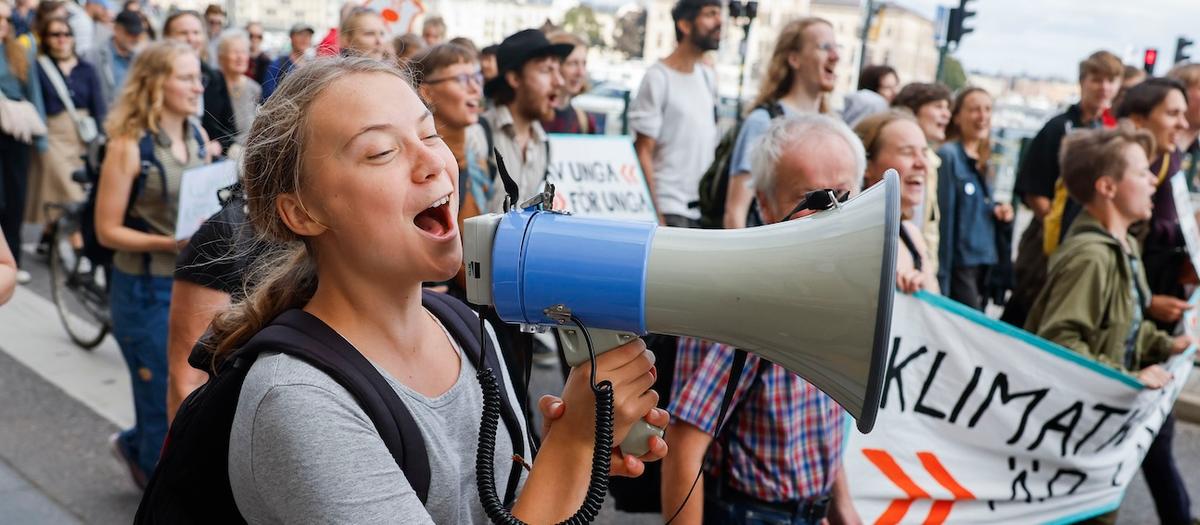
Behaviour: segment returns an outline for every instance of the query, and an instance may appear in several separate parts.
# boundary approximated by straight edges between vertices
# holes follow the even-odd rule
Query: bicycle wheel
[[[59,221],[52,240],[50,258],[51,293],[61,322],[72,341],[82,349],[91,350],[100,344],[110,329],[107,289],[103,268],[96,267],[76,249],[71,245],[70,239],[72,232],[78,231],[67,217]]]

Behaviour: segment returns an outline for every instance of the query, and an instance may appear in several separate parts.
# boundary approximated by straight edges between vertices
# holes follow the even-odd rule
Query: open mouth
[[[419,229],[435,239],[441,240],[453,236],[456,225],[449,206],[452,194],[448,194],[434,202],[427,208],[416,215],[413,222]]]

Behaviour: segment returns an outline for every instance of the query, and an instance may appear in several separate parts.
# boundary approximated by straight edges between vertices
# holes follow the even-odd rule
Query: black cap
[[[500,89],[506,86],[505,74],[510,71],[518,70],[531,59],[553,56],[564,59],[574,50],[574,44],[552,44],[541,31],[534,29],[527,29],[518,32],[508,37],[496,47],[497,67],[498,75],[484,85],[485,96],[490,98]]]
[[[128,10],[123,10],[114,18],[114,25],[122,27],[128,34],[136,36],[142,34],[146,30],[141,17],[137,12]]]

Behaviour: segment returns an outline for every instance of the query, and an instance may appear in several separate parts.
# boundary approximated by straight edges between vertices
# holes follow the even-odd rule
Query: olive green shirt
[[[163,179],[157,167],[149,164],[142,167],[145,174],[145,184],[136,201],[129,203],[129,215],[145,221],[149,228],[148,233],[174,237],[178,212],[180,183],[184,171],[203,165],[206,160],[199,157],[199,145],[195,138],[189,123],[185,135],[187,142],[187,162],[180,162],[171,152],[170,139],[161,133],[155,138],[154,156],[160,162],[165,173],[166,189],[164,196]],[[125,274],[145,275],[148,254],[149,272],[152,276],[171,277],[174,273],[177,252],[173,251],[147,252],[131,252],[118,250],[114,254],[114,266]]]
[[[1033,305],[1026,323],[1026,329],[1042,337],[1125,372],[1135,372],[1147,366],[1164,361],[1170,356],[1173,339],[1167,332],[1158,329],[1151,320],[1141,319],[1134,342],[1133,370],[1125,368],[1126,344],[1139,308],[1143,312],[1148,306],[1150,294],[1142,264],[1133,269],[1129,262],[1130,257],[1140,262],[1141,257],[1136,238],[1127,234],[1126,243],[1130,253],[1089,213],[1084,210],[1073,223],[1063,244],[1050,258],[1046,283]],[[1134,285],[1144,290],[1141,305],[1135,300]]]

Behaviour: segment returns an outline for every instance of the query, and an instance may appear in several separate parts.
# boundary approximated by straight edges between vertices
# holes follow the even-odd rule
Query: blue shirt
[[[291,60],[290,55],[282,55],[272,62],[268,69],[267,75],[262,85],[262,100],[265,102],[277,88],[284,78],[291,70],[295,68],[295,63]]]
[[[132,53],[128,56],[121,55],[114,44],[110,39],[109,44],[111,49],[112,61],[111,73],[112,73],[113,84],[118,91],[124,84],[125,79],[134,57]]]
[[[978,170],[974,159],[969,158],[960,141],[950,141],[937,150],[942,162],[938,170],[938,202],[941,212],[938,280],[944,293],[950,289],[950,275],[954,268],[997,264],[995,204],[986,181]]]
[[[80,110],[86,109],[93,118],[100,124],[104,121],[106,106],[96,69],[86,61],[80,59],[69,75],[62,78],[75,107]],[[45,111],[47,116],[54,116],[66,110],[65,104],[60,99],[44,68],[39,70],[39,78],[43,95]],[[60,68],[58,75],[62,76]]]
[[[742,124],[732,152],[730,166],[730,177],[751,172],[752,153],[756,148],[762,136],[767,130],[771,123],[771,119],[766,109],[759,108],[748,114]],[[778,104],[783,110],[783,117],[794,116],[796,112],[784,104]]]

